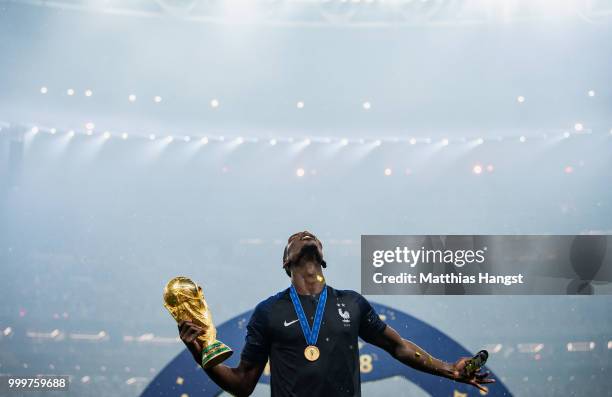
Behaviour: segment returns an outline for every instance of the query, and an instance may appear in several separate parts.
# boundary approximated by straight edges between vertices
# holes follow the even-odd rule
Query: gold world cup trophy
[[[163,297],[164,301],[164,305],[178,324],[182,321],[190,321],[201,327],[205,330],[203,334],[197,337],[203,347],[201,362],[202,367],[206,369],[214,366],[224,361],[232,355],[232,350],[226,345],[216,339],[216,329],[213,324],[211,315],[203,295],[202,288],[190,279],[186,277],[179,276],[174,278],[168,282],[164,289]]]

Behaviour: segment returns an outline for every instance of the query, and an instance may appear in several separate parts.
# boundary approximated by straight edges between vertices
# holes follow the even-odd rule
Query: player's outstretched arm
[[[378,336],[366,341],[379,347],[385,350],[389,353],[396,359],[404,364],[421,371],[451,379],[460,382],[469,384],[484,391],[487,390],[480,384],[491,383],[496,380],[488,378],[489,372],[477,372],[468,376],[465,373],[464,368],[469,357],[461,358],[453,364],[445,362],[434,357],[409,340],[404,339],[391,327],[387,325],[384,331]]]
[[[234,368],[221,364],[205,370],[209,377],[220,387],[227,392],[237,397],[248,396],[252,393],[265,367],[265,363],[252,363],[241,360],[238,366]],[[197,338],[201,334],[206,330],[188,321],[183,321],[179,325],[180,338],[185,344],[197,363],[201,366],[201,353],[203,348]]]

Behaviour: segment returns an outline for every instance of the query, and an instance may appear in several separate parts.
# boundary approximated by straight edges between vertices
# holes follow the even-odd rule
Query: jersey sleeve
[[[387,326],[385,322],[381,320],[378,314],[368,301],[358,293],[358,303],[360,314],[359,335],[364,341],[368,342],[383,332]]]
[[[263,301],[255,309],[251,317],[247,326],[247,334],[245,340],[245,345],[241,354],[241,359],[253,363],[263,363],[267,362],[270,351],[270,342],[267,328],[268,320],[268,314]]]

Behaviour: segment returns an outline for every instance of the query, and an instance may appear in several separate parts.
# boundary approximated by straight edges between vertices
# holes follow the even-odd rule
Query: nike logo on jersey
[[[285,319],[284,323],[284,326],[287,327],[298,321],[298,319],[288,322]]]

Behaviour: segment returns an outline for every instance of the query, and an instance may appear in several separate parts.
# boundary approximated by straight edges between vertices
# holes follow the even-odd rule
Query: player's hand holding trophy
[[[164,289],[163,295],[164,305],[178,324],[184,321],[189,321],[195,324],[205,331],[197,337],[198,341],[202,347],[201,358],[201,364],[204,369],[210,368],[222,362],[231,356],[233,352],[228,346],[216,339],[216,329],[212,321],[212,317],[203,295],[202,288],[190,279],[186,277],[179,276],[174,278],[168,282]]]

